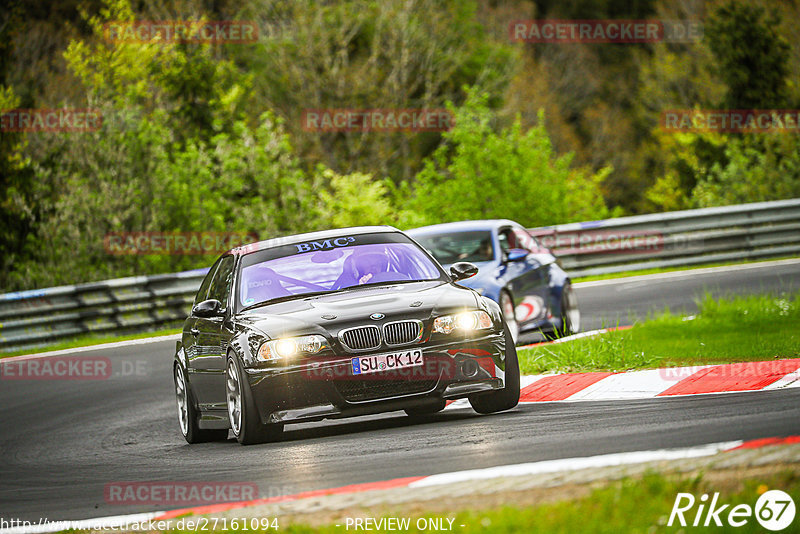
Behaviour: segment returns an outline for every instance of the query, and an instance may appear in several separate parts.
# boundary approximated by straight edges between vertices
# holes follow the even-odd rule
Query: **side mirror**
[[[214,299],[210,299],[201,302],[192,308],[192,314],[198,317],[209,318],[222,316],[224,311],[222,307],[222,303],[218,300]]]
[[[469,278],[475,276],[478,272],[478,267],[473,264],[469,262],[457,262],[450,267],[450,274],[454,281],[457,281]]]
[[[507,251],[506,256],[506,261],[511,262],[521,261],[528,257],[529,252],[527,250],[515,248],[516,249],[511,249]]]

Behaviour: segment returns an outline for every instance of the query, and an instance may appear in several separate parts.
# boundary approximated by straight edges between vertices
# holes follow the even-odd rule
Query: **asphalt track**
[[[0,518],[30,520],[80,519],[163,509],[164,504],[130,506],[108,505],[103,497],[106,484],[123,481],[220,481],[256,483],[262,497],[358,483],[517,463],[651,449],[691,446],[714,442],[800,434],[800,389],[631,401],[527,404],[505,413],[481,417],[469,411],[452,411],[414,420],[397,413],[340,421],[288,426],[283,442],[241,448],[235,441],[189,446],[182,440],[177,425],[170,368],[174,342],[165,341],[80,353],[110,358],[113,372],[109,380],[57,381],[0,380]],[[800,290],[800,263],[655,279],[624,280],[577,287],[585,329],[631,322],[665,306],[690,313],[696,310],[695,300],[708,291],[716,295]]]

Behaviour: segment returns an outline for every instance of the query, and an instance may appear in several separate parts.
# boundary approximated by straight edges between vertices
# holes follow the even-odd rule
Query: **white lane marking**
[[[566,401],[587,400],[602,400],[648,398],[653,397],[674,385],[677,381],[665,377],[664,369],[657,369],[613,374],[589,386],[565,399]]]
[[[681,449],[668,449],[609,454],[587,457],[554,460],[461,471],[429,476],[409,484],[409,488],[415,488],[489,479],[501,477],[531,476],[541,474],[571,471],[582,469],[626,465],[655,461],[695,458],[712,455],[741,445],[743,441],[742,440],[710,444],[697,447]]]
[[[420,480],[409,483],[406,487],[413,488],[434,486],[502,477],[529,476],[541,474],[574,471],[582,469],[636,464],[655,461],[696,458],[709,456],[743,445],[743,440],[736,440],[680,449],[667,449],[608,454],[603,455],[508,465],[482,469],[460,471],[428,476]],[[165,512],[144,513],[70,521],[58,521],[42,524],[34,524],[0,529],[1,534],[44,534],[68,529],[83,530],[107,530],[114,527],[130,530],[131,525],[145,522],[165,514]]]
[[[778,266],[800,264],[800,259],[793,258],[788,259],[757,263],[726,266],[692,269],[626,277],[583,282],[577,282],[573,283],[573,287],[578,288],[595,287],[645,281],[677,278],[708,274],[712,274],[724,272],[732,272],[744,270],[774,267]]]
[[[800,369],[786,375],[780,379],[773,383],[762,389],[769,390],[776,389],[793,388],[800,387]]]
[[[113,528],[120,528],[124,530],[130,530],[131,526],[146,522],[166,512],[151,512],[135,514],[104,517],[84,520],[56,520],[47,522],[46,518],[42,523],[32,521],[22,525],[5,528],[0,528],[0,534],[39,534],[64,531],[69,529],[80,530],[109,530]]]
[[[463,399],[458,399],[447,405],[445,409],[447,410],[458,409],[471,409],[471,406],[467,398],[461,398]]]
[[[528,386],[543,378],[551,376],[555,376],[558,374],[554,373],[553,374],[531,375],[522,375],[520,378],[520,388],[523,389]]]
[[[583,338],[590,337],[606,333],[617,329],[605,329],[600,329],[582,332],[559,338],[551,341],[541,342],[515,347],[518,349],[524,349],[533,348],[537,346],[544,345],[556,344]],[[628,329],[626,327],[622,329]]]
[[[143,338],[114,342],[52,351],[4,358],[0,358],[0,362],[9,361],[23,360],[70,354],[100,350],[105,350],[123,347],[139,345],[172,340],[179,340],[182,334],[173,334],[147,338]]]

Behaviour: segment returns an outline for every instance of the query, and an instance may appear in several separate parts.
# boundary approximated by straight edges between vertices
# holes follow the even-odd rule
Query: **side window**
[[[527,232],[519,228],[514,228],[513,232],[515,234],[517,243],[517,247],[527,250],[529,252],[535,252],[537,247],[534,238]]]
[[[504,228],[499,231],[498,237],[501,249],[505,252],[513,248],[517,248],[516,239],[511,229],[509,228]]]
[[[220,301],[224,307],[228,307],[228,297],[231,288],[233,277],[233,269],[235,261],[232,255],[223,257],[211,283],[208,295],[208,299],[215,299]]]
[[[203,301],[207,300],[207,296],[210,285],[219,264],[220,264],[220,259],[214,263],[207,273],[201,284],[194,301],[194,306]]]

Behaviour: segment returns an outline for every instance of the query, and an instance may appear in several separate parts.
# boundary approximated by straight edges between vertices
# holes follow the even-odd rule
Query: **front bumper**
[[[358,375],[353,375],[351,359],[374,354],[329,354],[305,359],[290,366],[250,368],[245,369],[262,423],[315,421],[327,418],[338,418],[392,411],[424,405],[436,399],[455,399],[504,388],[505,340],[502,333],[493,333],[478,338],[458,340],[446,343],[422,343],[391,349],[383,347],[373,353],[384,354],[404,350],[421,349],[424,362],[422,366]]]

